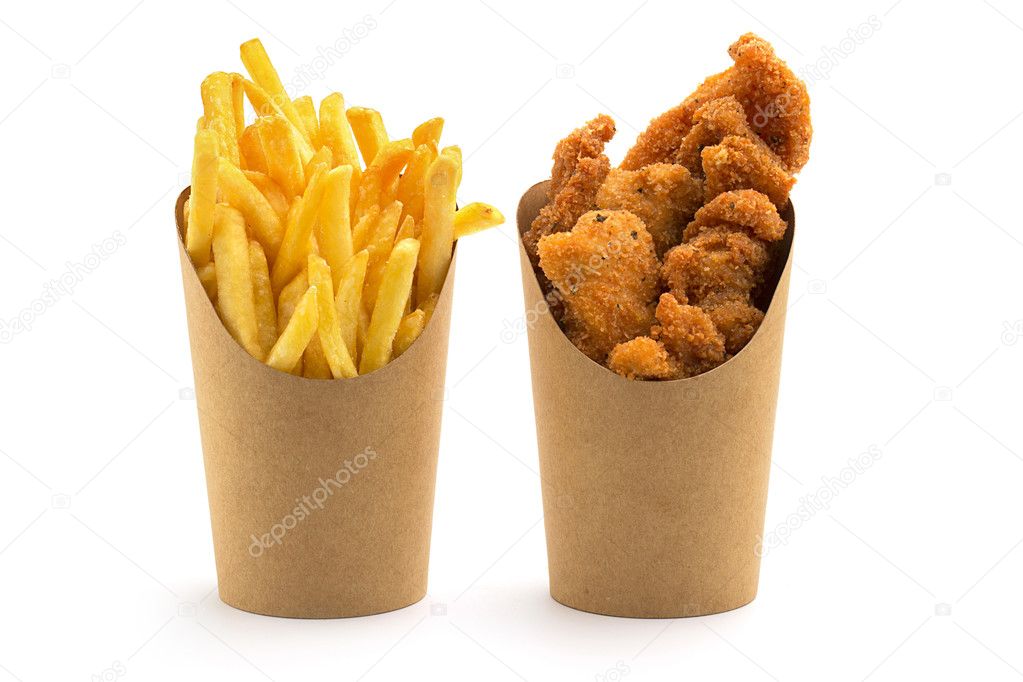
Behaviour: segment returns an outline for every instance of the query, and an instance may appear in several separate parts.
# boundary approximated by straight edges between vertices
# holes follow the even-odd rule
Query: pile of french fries
[[[434,117],[415,128],[410,138],[391,141],[378,110],[346,106],[341,93],[332,93],[320,102],[318,114],[311,97],[290,98],[258,38],[241,44],[241,59],[250,77],[222,72],[210,74],[200,86],[203,109],[195,137],[191,189],[184,211],[186,248],[204,287],[228,331],[248,353],[273,368],[309,378],[348,378],[375,371],[408,349],[427,325],[446,277],[455,239],[504,222],[501,213],[487,204],[473,203],[456,210],[456,193],[462,174],[461,150],[456,146],[438,147],[444,120]],[[255,120],[246,126],[245,98],[255,112]]]

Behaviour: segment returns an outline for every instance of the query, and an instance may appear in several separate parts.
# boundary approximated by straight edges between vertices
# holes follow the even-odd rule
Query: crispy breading
[[[680,303],[671,293],[661,294],[656,310],[656,317],[658,324],[651,329],[652,338],[662,342],[669,355],[680,364],[682,376],[694,376],[717,366],[725,361],[725,338],[717,329],[708,314],[699,307]]]
[[[768,154],[777,159],[769,148],[750,126],[742,106],[732,95],[709,101],[696,110],[693,115],[693,127],[683,139],[675,156],[675,162],[686,166],[693,174],[703,176],[702,162],[700,154],[705,147],[718,144],[727,136],[737,136],[745,138],[759,146]]]
[[[571,133],[557,144],[553,157],[554,161],[550,185],[548,189],[548,201],[553,201],[557,195],[565,186],[576,171],[579,160],[585,158],[597,158],[602,154],[605,144],[611,140],[615,133],[615,123],[608,115],[601,114]]]
[[[787,224],[780,216],[776,207],[766,195],[754,190],[744,189],[721,193],[697,211],[693,220],[686,226],[683,236],[686,241],[691,239],[708,227],[726,226],[732,229],[743,231],[752,236],[765,241],[776,241],[782,239],[787,229]]]
[[[681,241],[682,228],[691,220],[703,202],[703,191],[702,182],[691,174],[684,166],[672,164],[652,164],[636,171],[612,169],[597,193],[596,202],[600,208],[629,211],[642,220],[653,238],[656,251],[659,257]]]
[[[615,345],[647,332],[653,322],[654,303],[659,289],[658,272],[659,266],[651,236],[639,218],[626,211],[592,211],[582,215],[572,230],[542,237],[538,243],[539,265],[564,300],[564,313],[561,322],[569,338],[586,355],[602,364]]]
[[[664,344],[647,336],[639,336],[629,341],[616,345],[609,354],[607,361],[608,368],[629,379],[649,380],[654,379],[671,379],[677,377],[681,368],[678,362],[669,356]]]
[[[552,201],[543,207],[523,237],[524,245],[535,267],[537,263],[537,244],[541,238],[547,235],[570,230],[582,214],[595,207],[596,193],[604,181],[610,168],[610,163],[606,156],[602,155],[595,158],[584,158],[579,160],[574,173]]]
[[[750,126],[780,159],[786,170],[792,173],[798,172],[807,161],[812,130],[809,112],[809,99],[805,85],[776,55],[768,41],[748,32],[730,46],[729,53],[735,63],[732,67],[707,79],[679,105],[652,120],[625,158],[621,168],[636,169],[651,163],[670,161],[693,126],[693,116],[697,109],[710,100],[731,95],[741,104]]]
[[[713,322],[716,328],[724,336],[725,350],[730,356],[739,352],[751,339],[764,319],[764,313],[749,302],[741,299],[730,299],[717,296],[711,296],[703,301],[701,306]]]
[[[767,250],[763,243],[750,237],[746,233],[729,230],[725,227],[713,227],[705,230],[691,240],[671,249],[665,256],[661,274],[670,291],[680,302],[698,305],[709,296],[716,294],[748,300],[753,290],[762,280],[768,260]]]
[[[754,189],[768,196],[777,207],[782,208],[788,203],[788,195],[796,179],[787,172],[771,153],[745,138],[734,136],[727,136],[717,145],[705,147],[701,154],[704,176],[705,200],[709,202],[723,192],[739,189]]]

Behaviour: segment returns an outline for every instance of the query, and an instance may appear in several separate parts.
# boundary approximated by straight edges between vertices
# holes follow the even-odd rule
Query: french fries
[[[203,286],[229,333],[249,355],[280,371],[311,379],[348,379],[377,370],[407,351],[427,326],[449,268],[455,239],[502,223],[501,213],[487,204],[471,203],[455,211],[455,197],[463,169],[459,147],[438,148],[445,120],[433,117],[416,127],[407,138],[392,141],[377,110],[359,107],[347,108],[342,94],[333,92],[316,105],[310,96],[289,94],[258,38],[241,45],[241,57],[250,79],[236,73],[214,72],[200,87],[203,110],[195,134],[191,194],[184,206],[185,246]],[[244,97],[256,112],[255,121],[245,121]]]

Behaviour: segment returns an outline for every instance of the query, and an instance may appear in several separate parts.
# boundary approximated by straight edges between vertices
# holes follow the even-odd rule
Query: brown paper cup
[[[783,214],[790,227],[776,254],[777,269],[769,275],[765,296],[766,316],[757,334],[739,354],[714,370],[693,378],[664,382],[628,381],[586,357],[567,339],[548,311],[543,294],[521,242],[520,249],[541,475],[551,594],[554,599],[575,609],[615,616],[663,618],[711,614],[737,608],[755,599],[759,572],[759,537],[763,529],[791,259],[794,217],[790,206]],[[539,183],[523,195],[517,213],[519,232],[526,230],[544,203],[547,183]]]
[[[207,297],[181,241],[183,204],[187,189],[178,198],[175,213],[211,518],[220,598],[229,605],[259,614],[313,618],[350,617],[394,610],[418,602],[426,592],[435,480],[455,262],[451,266],[432,319],[418,340],[404,354],[376,372],[350,380],[310,380],[271,369],[249,356],[228,334]]]

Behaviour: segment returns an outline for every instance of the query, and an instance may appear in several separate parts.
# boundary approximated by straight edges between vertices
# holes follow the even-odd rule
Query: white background
[[[28,314],[33,326],[0,347],[0,680],[173,679],[277,680],[434,678],[545,679],[1012,679],[1023,676],[1021,458],[1019,374],[1023,359],[1019,150],[1023,144],[1023,91],[1018,86],[1023,9],[1008,0],[961,2],[758,3],[586,2],[417,3],[410,0],[320,3],[126,2],[5,5],[0,22],[0,150],[0,320],[30,311],[46,285],[118,232],[126,242],[51,304]],[[617,161],[649,118],[683,99],[702,78],[729,65],[726,47],[747,29],[762,34],[797,70],[819,61],[830,72],[811,83],[815,134],[812,157],[794,192],[799,222],[767,521],[768,530],[780,526],[857,455],[876,445],[881,456],[765,557],[758,600],[733,613],[688,620],[624,620],[574,612],[549,598],[526,339],[501,333],[523,314],[514,226],[476,236],[461,245],[439,471],[429,594],[420,604],[389,614],[351,620],[308,622],[252,616],[218,602],[181,286],[171,215],[173,198],[186,182],[201,78],[212,70],[241,70],[237,47],[258,34],[286,78],[370,15],[375,27],[306,90],[317,99],[337,88],[352,105],[377,106],[396,137],[431,115],[446,116],[445,141],[464,147],[465,172],[460,201],[492,201],[512,219],[520,192],[547,174],[555,140],[599,111],[614,115],[620,128],[610,152]],[[849,49],[848,32],[873,21],[872,35]]]

